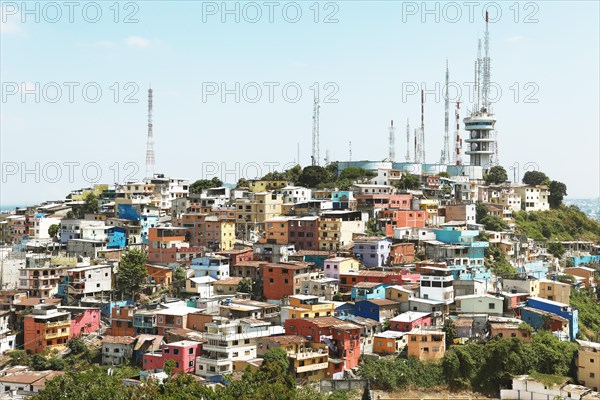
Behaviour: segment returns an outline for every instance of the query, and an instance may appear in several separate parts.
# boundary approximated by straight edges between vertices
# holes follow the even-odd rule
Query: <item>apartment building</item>
[[[280,301],[285,297],[301,294],[303,282],[309,280],[320,278],[320,273],[314,268],[314,264],[301,262],[290,262],[288,263],[271,263],[265,264],[261,267],[261,271],[263,286],[263,294],[266,299],[274,301]]]
[[[340,274],[344,274],[352,272],[358,272],[360,269],[360,265],[359,261],[353,258],[345,257],[334,257],[324,260],[324,278],[340,279]]]
[[[71,314],[68,312],[60,311],[54,306],[43,304],[39,304],[33,308],[32,313],[24,316],[24,343],[23,348],[30,353],[36,354],[41,352],[48,348],[61,350],[65,348],[71,335]]]
[[[319,217],[315,216],[306,216],[302,217],[297,217],[288,220],[288,243],[295,245],[296,250],[318,250],[319,246],[318,242],[319,230]]]
[[[414,357],[422,361],[430,361],[442,359],[445,353],[445,333],[441,330],[419,328],[407,333],[406,332],[408,355],[410,357]]]
[[[321,316],[332,316],[334,312],[335,304],[331,302],[321,302],[318,296],[308,295],[295,295],[289,296],[289,300],[288,304],[281,307],[281,321],[283,322],[288,319],[314,318]]]
[[[270,349],[278,348],[283,349],[286,353],[290,362],[290,367],[295,379],[300,382],[317,382],[327,377],[327,373],[329,362],[328,349],[325,344],[313,343],[301,336],[289,335],[275,337],[261,338],[257,340],[257,353],[260,358]]]
[[[577,362],[577,380],[583,385],[595,391],[600,391],[600,343],[598,343],[587,341],[577,340],[579,347]]]
[[[521,209],[528,212],[533,211],[542,211],[549,210],[549,191],[547,187],[543,185],[536,186],[521,185],[515,186],[514,190],[515,194],[519,195],[521,199]]]

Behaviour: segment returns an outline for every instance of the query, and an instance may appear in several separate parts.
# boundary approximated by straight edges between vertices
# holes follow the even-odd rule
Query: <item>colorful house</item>
[[[445,333],[441,330],[434,330],[436,329],[427,330],[420,328],[407,333],[407,342],[408,356],[417,358],[422,361],[430,361],[442,359],[445,353]]]
[[[403,332],[408,332],[418,328],[423,327],[431,326],[432,324],[430,313],[411,311],[407,311],[395,317],[390,320],[390,329],[394,331]]]
[[[398,354],[405,349],[407,344],[405,334],[404,332],[389,330],[375,334],[374,339],[373,353],[385,355],[390,354]]]
[[[175,342],[163,345],[160,353],[147,353],[143,355],[142,362],[142,370],[152,370],[163,369],[164,365],[167,360],[173,360],[175,363],[174,373],[180,372],[187,373],[194,373],[195,367],[196,357],[200,355],[201,351],[201,343],[184,339],[183,341]]]
[[[528,298],[527,306],[531,308],[555,314],[568,320],[569,324],[569,339],[574,340],[579,332],[578,319],[578,310],[571,307],[567,304],[539,298],[537,297]],[[525,309],[522,310],[522,319],[538,330],[542,325],[542,320],[534,317]]]
[[[71,336],[71,314],[68,312],[60,311],[54,306],[43,304],[35,305],[31,314],[25,315],[24,322],[24,330],[23,337],[24,343],[23,348],[29,353],[36,354],[44,351],[46,348],[57,349],[61,350],[65,348]]]
[[[355,315],[358,316],[375,320],[381,322],[386,321],[384,320],[394,318],[399,312],[399,303],[392,300],[382,299],[374,299],[359,301],[355,303]]]
[[[359,282],[352,288],[351,293],[352,300],[356,301],[372,299],[381,299],[385,298],[385,292],[388,285],[383,283],[369,282]]]

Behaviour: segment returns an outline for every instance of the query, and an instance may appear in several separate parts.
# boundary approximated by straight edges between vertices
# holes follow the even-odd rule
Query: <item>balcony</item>
[[[69,335],[69,329],[66,329],[65,327],[64,332],[59,331],[53,332],[52,332],[44,334],[44,339],[52,339],[60,337],[68,337]]]
[[[56,327],[70,327],[71,321],[69,320],[61,320],[63,321],[50,322],[46,323],[45,327],[47,328],[45,329]]]
[[[300,366],[296,368],[296,373],[302,373],[306,372],[311,371],[326,369],[328,368],[328,362],[324,362],[326,363],[320,363],[302,366],[300,368]]]

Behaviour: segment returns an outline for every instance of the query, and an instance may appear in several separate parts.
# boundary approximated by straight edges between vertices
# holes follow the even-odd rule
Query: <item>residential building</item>
[[[135,340],[133,337],[125,336],[104,336],[102,339],[102,365],[118,365],[127,364],[131,362],[133,355],[133,347]]]
[[[422,361],[430,361],[442,359],[445,353],[445,334],[442,330],[430,329],[424,329],[420,328],[407,333],[406,332],[408,355],[410,357],[414,357]]]
[[[463,222],[466,224],[476,224],[476,216],[475,203],[465,204],[447,205],[445,208],[445,222],[450,222],[454,221],[459,222]]]
[[[251,191],[256,193],[261,192],[265,192],[275,190],[282,191],[291,187],[294,187],[292,182],[284,180],[264,180],[260,179],[258,180],[252,179],[254,180],[248,180],[248,187]]]
[[[392,266],[414,262],[415,258],[415,243],[395,243],[391,245],[390,254],[390,263]],[[392,234],[393,237],[393,231]]]
[[[268,322],[252,319],[244,319],[232,321],[225,319],[206,324],[206,331],[203,336],[207,341],[202,348],[202,353],[196,358],[196,375],[206,378],[233,373],[233,362],[257,358],[257,339],[283,333],[283,329],[279,326],[273,326]]]
[[[243,278],[239,277],[228,277],[230,278],[221,279],[216,281],[212,283],[214,295],[235,295],[237,292],[237,288]]]
[[[390,320],[399,314],[399,303],[387,299],[381,298],[379,299],[373,299],[358,301],[355,304],[355,315],[360,317],[372,319],[382,323],[386,320]]]
[[[235,219],[223,218],[218,216],[201,213],[184,213],[181,217],[174,220],[174,224],[180,227],[189,229],[189,242],[191,246],[204,248],[209,251],[227,251],[233,249],[235,242]]]
[[[539,282],[540,289],[539,292],[538,297],[563,303],[568,304],[569,302],[571,290],[571,285],[566,283],[562,283],[554,280],[542,279]]]
[[[451,270],[447,268],[437,267],[423,267],[422,269],[419,293],[419,297],[428,300],[435,300],[450,304],[454,302],[453,276]]]
[[[145,267],[148,274],[147,281],[148,279],[148,284],[155,285],[159,285],[168,288],[170,288],[173,282],[173,269],[164,266],[149,264],[145,264]]]
[[[549,210],[549,188],[543,185],[536,186],[521,185],[515,186],[514,190],[515,194],[519,195],[521,199],[521,209],[528,212],[533,211],[544,211]]]
[[[64,371],[52,371],[24,371],[9,373],[0,377],[0,393],[15,393],[16,397],[7,397],[10,398],[28,398],[35,395],[45,388],[45,384],[56,377],[64,374]]]
[[[100,264],[67,269],[68,270],[64,271],[57,289],[57,295],[65,300],[64,304],[71,304],[76,299],[83,297],[91,297],[112,291],[113,270],[113,266],[106,264]]]
[[[135,310],[132,306],[128,306],[122,307],[117,306],[112,308],[111,315],[109,319],[111,326],[107,330],[107,335],[118,336],[135,336],[135,331],[133,323],[134,319]]]
[[[355,238],[354,241],[353,253],[357,259],[361,260],[366,267],[379,267],[389,265],[389,259],[391,248],[391,239],[383,237],[363,237],[361,238]]]
[[[565,268],[565,273],[581,278],[583,282],[584,287],[591,288],[595,286],[594,280],[594,276],[597,271],[592,268],[581,266],[569,268]]]
[[[226,257],[214,255],[215,256],[206,256],[192,259],[190,267],[196,273],[196,277],[209,276],[217,280],[230,278],[229,259]]]
[[[422,210],[402,209],[383,209],[378,214],[378,222],[387,236],[393,236],[395,228],[425,228],[428,217],[427,211]]]
[[[305,337],[315,343],[322,343],[327,345],[329,349],[329,359],[328,378],[337,379],[343,375],[343,371],[354,368],[358,365],[360,354],[360,326],[332,317],[325,316],[308,319],[288,319],[285,323],[285,331],[287,335],[296,335]]]
[[[173,372],[194,373],[196,369],[196,360],[201,352],[202,344],[196,341],[184,340],[163,345],[160,353],[149,352],[144,354],[142,360],[142,370],[152,370],[163,369],[164,365],[167,360],[174,360],[174,366]]]
[[[357,217],[352,216],[353,214],[349,214],[349,216],[341,216],[343,214],[336,214],[330,213],[326,215],[339,215],[341,217],[325,216],[320,218],[319,221],[318,234],[319,232],[318,241],[320,250],[328,250],[337,251],[343,246],[347,245],[352,242],[354,234],[364,232],[365,228],[365,222],[361,218],[360,213],[356,214]]]
[[[263,356],[268,350],[275,348],[283,349],[287,354],[290,364],[291,371],[295,379],[300,382],[314,382],[326,379],[329,362],[328,349],[326,345],[321,343],[313,343],[307,339],[300,336],[290,335],[260,338],[257,340],[257,353],[259,357]]]
[[[65,348],[71,335],[71,314],[68,312],[59,311],[56,307],[44,304],[40,304],[34,307],[31,314],[25,315],[24,320],[24,331],[23,335],[24,345],[24,349],[30,353],[36,354],[41,352],[48,348],[61,350]]]
[[[280,301],[285,297],[293,295],[298,295],[302,293],[302,286],[304,281],[315,279],[319,279],[320,273],[315,270],[313,264],[300,262],[288,263],[270,263],[266,264],[261,267],[261,272],[263,284],[263,294],[266,299],[273,301]]]
[[[333,314],[335,305],[331,302],[320,302],[318,296],[302,295],[289,296],[289,304],[281,307],[281,318],[282,322],[288,319],[314,318],[321,316],[332,316]]]
[[[496,338],[507,339],[516,338],[525,343],[531,342],[532,338],[532,331],[531,327],[521,323],[521,324],[513,322],[500,323],[496,322],[497,323],[489,323],[489,336],[492,338]]]
[[[351,297],[353,301],[358,301],[374,299],[381,299],[385,298],[386,289],[388,285],[383,283],[373,282],[359,282],[354,285],[351,290]]]
[[[390,320],[390,329],[394,331],[403,332],[409,332],[413,330],[418,328],[432,326],[432,322],[431,320],[430,313],[412,311],[408,311],[403,313],[396,316]]]
[[[343,274],[353,272],[358,272],[360,269],[360,264],[358,260],[352,258],[342,257],[334,257],[324,260],[324,277],[327,278],[340,279],[340,274]]]
[[[577,356],[577,379],[579,383],[595,391],[600,391],[600,343],[597,343],[588,341],[576,340],[579,345],[579,350]]]
[[[198,247],[191,247],[186,240],[186,236],[189,236],[188,230],[184,228],[168,227],[149,228],[148,241],[148,261],[153,264],[156,263],[178,263],[189,264],[192,259],[200,256],[203,252],[202,248]]]
[[[460,314],[489,314],[502,316],[504,309],[504,298],[500,296],[495,296],[487,294],[474,294],[470,295],[458,296],[454,298],[455,302],[456,312]]]
[[[333,301],[334,296],[339,292],[339,282],[337,279],[329,278],[321,278],[317,279],[313,279],[304,281],[302,285],[302,294],[316,296],[322,299],[329,301]]]
[[[292,217],[279,216],[269,219],[265,221],[265,238],[261,240],[266,243],[277,244],[286,244],[290,243],[289,236],[289,221]]]
[[[405,333],[397,331],[391,330],[381,332],[374,335],[373,353],[384,355],[394,354],[398,354],[404,350],[407,346],[406,337]]]
[[[400,312],[405,312],[409,310],[409,300],[414,297],[414,291],[405,287],[397,285],[393,285],[385,288],[385,299],[393,300],[399,303]]]
[[[288,220],[288,239],[289,243],[295,245],[296,250],[318,250],[319,248],[318,240],[319,234],[319,217],[315,216],[305,216],[293,218]]]
[[[555,314],[568,320],[569,324],[569,339],[574,340],[579,332],[578,317],[578,310],[571,307],[567,304],[535,297],[530,297],[527,302],[527,306],[531,308]],[[528,321],[525,315],[523,313],[523,320],[527,322],[535,328],[541,328],[541,321]]]

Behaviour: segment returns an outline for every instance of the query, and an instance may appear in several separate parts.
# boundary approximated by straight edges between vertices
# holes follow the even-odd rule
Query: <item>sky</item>
[[[112,183],[143,179],[146,174],[147,90],[152,86],[155,171],[192,180],[217,176],[227,182],[263,175],[273,169],[281,170],[299,160],[303,166],[310,164],[313,103],[317,90],[320,98],[320,155],[335,160],[353,160],[382,160],[388,156],[388,128],[392,119],[396,128],[396,160],[405,160],[407,119],[413,130],[420,122],[420,88],[425,90],[425,137],[427,162],[439,162],[444,132],[444,86],[446,59],[450,70],[450,136],[454,130],[454,103],[460,95],[462,119],[473,104],[472,86],[478,38],[484,38],[486,8],[489,13],[491,71],[500,163],[519,181],[526,170],[540,169],[553,179],[567,183],[569,198],[598,197],[600,189],[599,64],[599,3],[595,1],[490,2],[396,2],[392,1],[270,2],[133,1],[129,2],[19,2],[3,1],[0,31],[0,144],[1,172],[0,206],[33,204],[44,200],[64,198],[71,190],[97,183]]]

